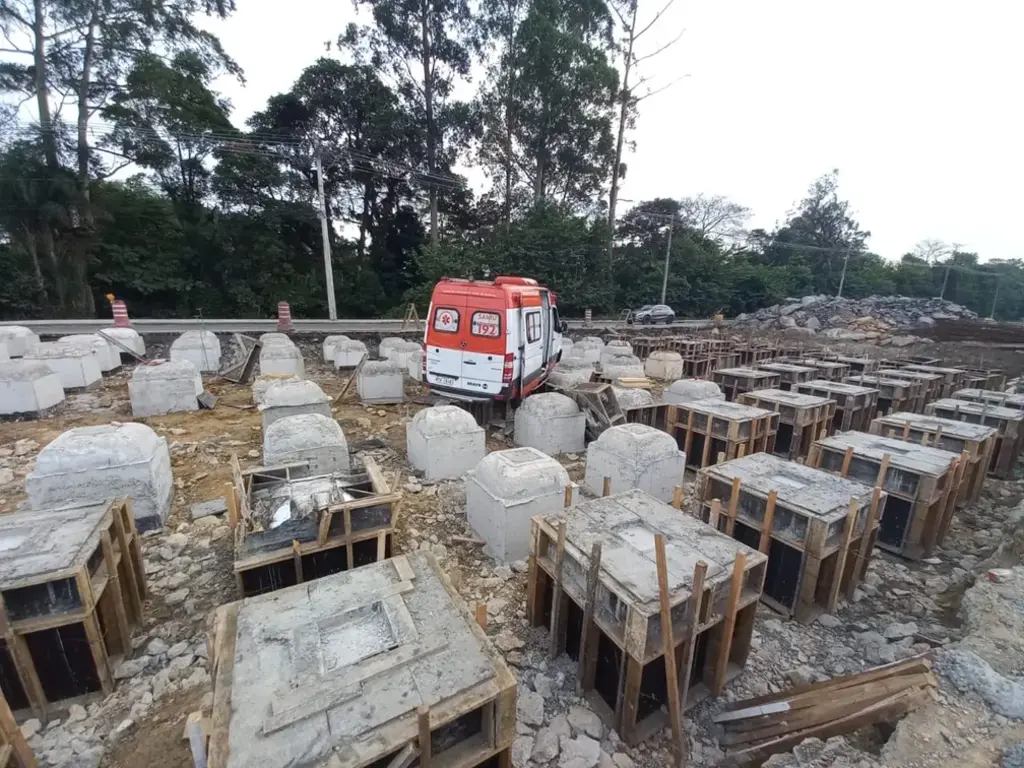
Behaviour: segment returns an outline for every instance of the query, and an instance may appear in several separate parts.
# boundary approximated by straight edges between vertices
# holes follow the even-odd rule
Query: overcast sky
[[[851,201],[862,227],[871,231],[870,249],[895,259],[924,237],[959,243],[984,258],[1024,258],[1024,102],[1023,2],[1016,0],[677,0],[642,46],[648,51],[686,29],[676,46],[644,66],[654,85],[687,75],[669,90],[643,103],[622,197],[637,200],[705,193],[726,195],[754,210],[753,226],[769,228],[783,219],[814,178],[837,167],[843,196]],[[285,90],[356,15],[349,0],[238,0],[239,11],[227,21],[207,24],[245,71],[247,85],[224,79],[216,85],[234,104],[237,125],[264,105],[268,96]],[[640,0],[651,15],[663,0]]]

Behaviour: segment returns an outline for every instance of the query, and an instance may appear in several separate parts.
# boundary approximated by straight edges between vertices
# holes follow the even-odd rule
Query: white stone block
[[[323,342],[323,354],[325,363],[335,364],[335,348],[342,342],[352,341],[349,337],[344,335],[332,335],[325,338]]]
[[[183,333],[172,343],[170,351],[170,360],[175,361],[188,360],[201,373],[214,373],[220,369],[221,349],[219,340],[215,334],[209,331],[201,331],[194,330]]]
[[[374,403],[396,403],[404,401],[404,376],[406,368],[398,363],[391,360],[366,361],[361,370],[356,383],[358,395],[362,401]]]
[[[584,483],[584,487],[596,495],[602,495],[605,476],[611,479],[611,494],[639,489],[665,502],[672,502],[675,487],[683,483],[686,455],[679,449],[673,437],[653,427],[641,424],[624,424],[607,429],[588,446]]]
[[[564,335],[561,342],[561,358],[564,359],[572,356],[573,353],[574,343],[571,339]]]
[[[259,359],[260,375],[288,375],[303,378],[305,373],[304,368],[304,362],[300,349],[290,342],[286,345],[282,343],[272,343],[261,348]]]
[[[0,362],[0,417],[45,417],[57,411],[64,403],[64,393],[59,376],[44,363],[38,361],[20,360]]]
[[[612,388],[619,406],[623,409],[654,405],[654,397],[649,390],[637,388],[625,388],[613,386]]]
[[[111,327],[102,329],[104,334],[119,342],[130,349],[136,354],[141,356],[145,356],[145,343],[143,338],[137,331],[132,328]],[[115,349],[122,358],[126,357],[131,358],[128,354],[115,345],[113,345]]]
[[[671,383],[663,392],[663,402],[675,405],[682,405],[703,399],[726,400],[724,395],[716,383],[709,381],[697,379],[680,379]]]
[[[530,521],[533,516],[561,510],[565,505],[565,487],[571,487],[574,502],[577,490],[564,468],[558,461],[533,448],[523,447],[489,453],[466,476],[466,512],[469,525],[484,542],[487,553],[507,563],[528,557],[530,548]]]
[[[419,411],[407,426],[407,453],[410,464],[416,469],[424,472],[427,479],[436,480],[458,478],[477,465],[486,453],[485,440],[485,431],[466,410],[453,405],[440,405]]]
[[[336,368],[353,368],[358,365],[361,360],[369,354],[366,345],[362,342],[355,340],[350,340],[346,342],[339,342],[335,347],[335,353],[334,361]]]
[[[64,432],[40,451],[33,471],[24,480],[30,506],[35,510],[75,503],[97,503],[120,497],[130,497],[138,530],[145,531],[162,528],[170,510],[173,491],[173,479],[167,442],[146,425],[135,423],[74,428]]]
[[[294,345],[293,341],[287,334],[279,332],[268,332],[261,335],[259,339],[262,346],[271,346],[279,344],[290,345]]]
[[[407,371],[410,378],[417,382],[421,382],[423,378],[423,365],[425,357],[425,351],[420,349],[409,356],[407,366]]]
[[[643,378],[645,375],[643,363],[636,357],[632,355],[611,357],[608,362],[602,365],[602,373],[607,377],[613,380],[622,378],[633,377]]]
[[[563,453],[582,452],[585,448],[584,434],[586,426],[586,418],[573,399],[563,394],[551,392],[532,395],[523,400],[514,416],[514,445],[531,447],[553,456]]]
[[[551,385],[568,389],[579,383],[589,382],[595,370],[595,364],[580,357],[571,356],[562,358],[556,365],[549,377]]]
[[[102,375],[99,359],[92,349],[60,342],[54,343],[39,343],[26,353],[24,360],[37,360],[43,363],[58,375],[62,387],[65,392],[74,391],[85,391],[101,385]]]
[[[6,362],[10,360],[10,356],[8,350],[8,346],[6,341],[0,340],[0,362]]]
[[[597,337],[584,337],[578,342],[574,343],[573,350],[573,355],[581,358],[590,363],[595,364],[599,363],[601,359],[601,354],[605,346],[603,341]]]
[[[76,334],[60,337],[58,341],[94,351],[98,358],[100,368],[104,374],[118,369],[121,365],[119,350],[97,334]]]
[[[403,341],[400,345],[396,345],[389,348],[387,359],[397,363],[404,368],[408,368],[409,360],[414,356],[423,351],[421,345],[415,342]]]
[[[391,355],[392,351],[400,348],[406,344],[406,340],[398,337],[385,337],[380,343],[378,349],[378,359],[391,359]]]
[[[318,413],[305,413],[277,419],[265,429],[263,445],[264,464],[269,467],[292,463],[308,462],[311,474],[316,475],[350,471],[350,460],[347,442],[341,427],[335,419]]]
[[[610,339],[602,350],[600,361],[603,366],[616,357],[633,356],[633,351],[632,346],[626,341],[619,339]]]
[[[263,405],[266,393],[271,386],[280,383],[301,381],[298,377],[291,375],[278,375],[261,375],[256,377],[251,386],[253,401],[256,406]]]
[[[146,417],[178,412],[188,412],[198,410],[197,396],[203,392],[203,385],[201,376],[192,363],[187,360],[167,361],[150,365],[138,365],[134,368],[128,387],[133,417]]]
[[[665,381],[674,381],[680,379],[683,374],[683,363],[681,355],[677,352],[665,350],[656,350],[650,354],[644,364],[644,369],[647,376],[654,379]]]
[[[331,418],[331,398],[314,382],[302,380],[293,381],[288,380],[273,385],[266,390],[263,403],[259,408],[262,414],[264,434],[270,425],[281,418],[307,413],[315,413]]]
[[[39,338],[37,334],[25,326],[13,325],[0,325],[0,343],[5,344],[9,357],[20,357],[39,342]]]

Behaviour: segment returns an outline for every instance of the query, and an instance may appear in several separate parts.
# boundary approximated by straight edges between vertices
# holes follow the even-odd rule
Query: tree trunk
[[[514,28],[513,5],[510,0],[508,7],[508,24],[506,30],[506,88],[505,111],[505,156],[504,160],[505,186],[504,217],[506,234],[510,233],[512,205],[513,125],[512,120],[514,97]]]
[[[82,209],[79,213],[91,229],[92,217],[90,208],[89,175],[89,145],[87,132],[89,116],[89,92],[91,84],[91,71],[94,61],[96,42],[96,32],[100,4],[98,0],[93,6],[84,45],[82,69],[78,90],[77,147],[78,172],[77,177],[79,198]]]
[[[31,259],[34,278],[40,295],[44,304],[44,308],[49,308],[50,300],[46,289],[46,285],[39,259],[38,248],[38,239],[35,233],[30,230],[27,226],[23,226],[25,234],[25,247],[29,254]]]
[[[619,190],[619,177],[621,167],[625,132],[631,98],[629,81],[632,65],[638,4],[635,0],[632,4],[632,13],[628,35],[627,51],[624,64],[623,79],[620,95],[620,109],[615,153],[613,163],[609,199],[608,226],[608,262],[607,266],[609,285],[613,285],[614,263],[614,245],[616,214]]]
[[[57,151],[55,128],[52,122],[49,100],[45,43],[45,27],[44,0],[34,0],[33,34],[34,81],[45,158],[47,167],[55,171],[59,166]]]
[[[422,4],[421,18],[422,54],[425,117],[427,133],[426,140],[428,172],[433,176],[436,171],[437,142],[433,98],[433,85],[431,73],[432,55],[429,25],[429,0],[421,0]],[[430,228],[431,243],[436,245],[438,238],[438,189],[432,177],[429,181]]]

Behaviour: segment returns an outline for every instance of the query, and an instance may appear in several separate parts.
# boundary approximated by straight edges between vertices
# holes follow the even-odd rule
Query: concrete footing
[[[589,382],[595,370],[595,365],[580,357],[562,357],[549,376],[549,380],[552,385],[569,389],[577,383]]]
[[[146,417],[178,412],[188,412],[198,410],[197,396],[203,392],[203,384],[201,376],[192,363],[186,360],[179,360],[150,365],[139,365],[134,368],[128,387],[133,417]]]
[[[263,450],[265,466],[269,467],[298,462],[308,462],[311,475],[318,475],[350,471],[350,460],[347,442],[341,427],[335,419],[318,413],[306,413],[277,419],[264,430]]]
[[[298,377],[291,375],[260,375],[255,378],[251,387],[254,405],[258,406],[263,405],[266,392],[275,384],[301,381]]]
[[[561,356],[563,360],[573,355],[574,342],[566,336],[563,336],[561,343]]]
[[[6,341],[0,340],[0,362],[6,362],[10,360],[10,357]]]
[[[419,349],[411,354],[408,359],[407,366],[407,372],[410,378],[415,381],[421,382],[423,378],[423,368],[425,353],[424,349]]]
[[[607,362],[602,364],[602,373],[605,377],[613,380],[621,378],[635,377],[640,378],[645,377],[644,365],[637,357],[630,354],[628,355],[619,355],[611,358],[607,358]]]
[[[359,374],[356,384],[359,397],[363,402],[380,403],[396,403],[404,401],[404,375],[407,369],[402,365],[392,360],[366,361]]]
[[[533,448],[524,447],[489,453],[466,476],[466,513],[470,527],[484,540],[487,553],[507,563],[529,557],[530,521],[532,516],[561,510],[566,504],[566,487],[570,488],[570,503],[575,500],[576,486],[570,480],[567,472],[558,461]]]
[[[64,432],[40,451],[34,469],[24,480],[30,506],[35,510],[65,505],[72,500],[78,503],[98,503],[121,497],[130,497],[138,530],[145,531],[162,528],[170,511],[173,489],[173,479],[167,442],[147,426],[135,423],[74,428]]]
[[[675,405],[682,405],[703,399],[725,400],[725,397],[718,385],[713,382],[699,379],[680,379],[671,383],[663,392],[663,402]]]
[[[59,342],[68,344],[93,351],[97,356],[100,368],[103,373],[107,373],[117,370],[121,365],[119,350],[97,334],[76,334],[59,337]]]
[[[260,375],[278,375],[295,376],[301,378],[305,375],[304,362],[301,352],[290,340],[287,344],[275,342],[261,348],[259,359]]]
[[[331,398],[314,382],[302,380],[280,382],[268,388],[265,394],[263,403],[259,408],[262,414],[264,434],[269,426],[279,419],[306,413],[316,413],[332,419]]]
[[[636,388],[626,388],[613,386],[612,389],[619,405],[622,409],[654,405],[655,402],[654,397],[649,390]]]
[[[27,327],[15,325],[0,325],[0,343],[6,346],[8,357],[21,357],[39,342],[39,337]]]
[[[145,356],[146,349],[144,339],[134,328],[113,327],[102,329],[103,333],[132,350],[136,355]],[[125,351],[114,345],[115,350],[123,360],[131,357]]]
[[[605,346],[603,341],[597,337],[585,337],[573,344],[573,356],[581,358],[590,363],[595,364],[599,363],[601,359],[601,353]]]
[[[23,359],[43,362],[51,370],[56,373],[65,392],[85,391],[101,385],[102,375],[98,356],[90,349],[65,343],[39,343],[26,353]]]
[[[664,381],[675,381],[683,377],[683,363],[681,355],[676,351],[656,350],[649,355],[644,364],[645,374],[651,378]]]
[[[407,452],[410,463],[416,469],[424,472],[427,480],[456,479],[476,466],[486,453],[484,428],[480,427],[469,412],[456,406],[441,405],[420,410],[407,426]]]
[[[423,351],[422,346],[415,342],[399,340],[400,343],[394,344],[388,347],[386,359],[393,361],[407,369],[409,361],[412,357]]]
[[[0,418],[42,418],[57,412],[64,403],[65,398],[59,377],[43,361],[19,360],[0,362]]]
[[[514,413],[514,445],[534,448],[552,456],[570,452],[582,452],[585,448],[584,434],[586,426],[586,418],[572,398],[559,393],[543,393],[528,396]]]
[[[219,340],[215,334],[209,331],[200,331],[194,330],[182,333],[171,345],[170,356],[171,361],[188,360],[201,373],[214,373],[220,369],[221,347]]]
[[[386,337],[380,341],[378,348],[378,359],[391,359],[392,352],[401,348],[407,343],[405,339],[398,337]]]
[[[350,337],[343,335],[332,335],[325,338],[323,342],[323,355],[325,363],[331,364],[335,364],[335,350],[341,343],[351,341]]]
[[[369,354],[365,344],[357,340],[347,340],[349,341],[339,342],[334,346],[334,363],[336,368],[353,368],[358,365],[361,360]]]
[[[626,341],[619,339],[610,339],[601,351],[600,361],[603,366],[616,357],[631,356],[633,352],[632,346]]]
[[[678,447],[673,437],[653,427],[641,424],[626,424],[606,429],[588,448],[585,473],[584,487],[593,494],[602,495],[605,477],[610,478],[610,493],[618,493],[638,489],[669,503],[673,498],[675,488],[683,483],[686,456]]]
[[[259,339],[262,347],[265,347],[279,344],[294,345],[293,341],[287,334],[279,332],[268,332],[261,335]]]

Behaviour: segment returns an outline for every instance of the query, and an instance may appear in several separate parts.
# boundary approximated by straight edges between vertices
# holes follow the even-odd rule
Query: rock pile
[[[938,320],[947,319],[976,318],[976,313],[960,305],[938,298],[883,297],[874,296],[863,299],[836,298],[823,295],[787,299],[786,303],[762,309],[753,314],[741,314],[736,319],[736,328],[776,329],[799,329],[808,335],[817,334],[830,339],[850,341],[876,341],[902,346],[917,342],[917,338],[911,335],[893,336],[893,332],[903,329],[910,330],[930,327]]]

